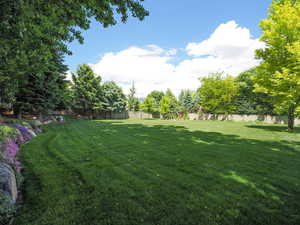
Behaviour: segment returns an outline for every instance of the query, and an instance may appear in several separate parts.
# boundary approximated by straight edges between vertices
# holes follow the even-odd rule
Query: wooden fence
[[[226,120],[239,121],[261,121],[266,123],[277,124],[287,124],[288,120],[287,116],[281,116],[259,115],[247,115],[231,114],[227,115],[223,114],[202,114],[190,113],[192,114],[188,114],[189,121],[190,120],[218,120],[222,121]],[[97,115],[97,119],[121,119],[136,118],[145,119],[160,118],[160,114],[152,114],[141,112],[130,112],[127,111],[123,112],[103,112]],[[295,121],[295,125],[300,125],[300,118],[296,118]],[[56,114],[65,115],[69,114],[66,112],[62,113],[61,111],[60,113],[56,112]]]
[[[226,115],[206,114],[189,114],[189,119],[192,120],[220,120],[225,121],[223,120],[242,121],[261,121],[266,123],[277,124],[287,124],[288,122],[288,117],[286,116],[280,116],[260,115],[244,115],[232,114]],[[300,119],[296,117],[295,121],[295,125],[300,125]]]

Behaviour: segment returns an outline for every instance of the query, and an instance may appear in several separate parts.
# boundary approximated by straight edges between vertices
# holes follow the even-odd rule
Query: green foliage
[[[199,111],[198,110],[198,106],[199,108],[198,102],[199,104],[196,92],[194,92],[190,90],[182,90],[180,94],[179,95],[178,100],[179,98],[180,111],[183,112],[190,113]]]
[[[266,43],[267,47],[257,51],[257,57],[263,60],[262,64],[259,67],[260,69],[258,74],[254,78],[256,91],[266,93],[276,99],[276,106],[280,108],[287,105],[288,109],[289,122],[288,126],[291,131],[294,126],[295,109],[300,103],[300,22],[300,1],[294,1],[286,0],[284,1],[273,1],[273,2],[269,10],[269,14],[267,19],[261,21],[260,25],[263,31],[263,34],[260,39]]]
[[[147,101],[149,100],[146,99],[149,98],[154,100],[153,104],[151,103],[151,112],[154,113],[159,113],[160,109],[160,102],[162,98],[164,95],[165,94],[161,91],[154,91],[156,90],[153,91],[149,94],[147,96],[145,100],[146,101],[151,102],[152,102],[152,100]],[[149,106],[148,107],[149,109]]]
[[[141,106],[141,110],[144,112],[149,113],[153,113],[157,112],[156,103],[155,99],[152,97],[148,95],[145,99],[142,105]]]
[[[12,218],[15,214],[17,209],[15,205],[13,204],[12,203],[11,199],[9,199],[9,197],[0,190],[0,223],[1,225],[10,224],[10,222]]]
[[[163,118],[166,119],[172,119],[177,118],[179,109],[179,105],[177,100],[176,98],[170,89],[167,89],[166,93],[162,98],[160,102],[160,112]]]
[[[122,112],[126,110],[126,97],[122,90],[115,82],[111,81],[107,82],[105,82],[102,87],[103,89],[103,110],[110,112]]]
[[[102,99],[102,95],[100,81],[101,83],[101,77],[96,75],[90,67],[89,65],[83,64],[78,67],[76,74],[73,74],[72,78],[73,80],[73,87],[72,85],[73,92],[74,104],[74,108],[87,115],[89,115],[96,111],[100,111],[103,107]]]
[[[0,143],[7,137],[8,137],[12,136],[16,134],[16,129],[3,125],[0,125]]]
[[[29,73],[20,83],[19,81],[18,90],[16,96],[15,111],[20,113],[24,111],[29,112],[40,113],[55,109],[63,100],[64,93],[65,79],[67,68],[63,63],[62,56],[60,55],[53,55],[53,57],[48,65],[48,67],[45,71],[41,71],[37,73]]]
[[[228,114],[232,113],[236,110],[236,106],[234,104],[235,100],[237,97],[239,88],[237,83],[233,77],[229,76],[223,78],[223,73],[215,73],[201,79],[201,86],[198,91],[200,98],[200,102],[202,109],[206,112],[220,114]]]
[[[130,111],[139,111],[140,106],[138,98],[135,96],[136,92],[135,86],[134,85],[134,81],[131,88],[130,87],[130,92],[127,99],[127,109]]]
[[[160,91],[155,91],[155,90],[151,92],[148,96],[153,97],[155,99],[155,103],[158,104],[159,104],[159,103],[164,95],[165,95],[164,92]]]
[[[60,70],[63,64],[63,55],[71,53],[68,48],[68,43],[76,39],[81,43],[84,41],[80,31],[88,29],[92,20],[96,20],[105,27],[117,24],[120,16],[122,22],[126,22],[130,14],[138,19],[142,20],[149,14],[140,3],[144,0],[114,0],[98,1],[94,0],[78,1],[65,0],[53,1],[35,0],[29,1],[15,0],[13,1],[2,1],[0,4],[0,31],[1,35],[0,40],[0,104],[5,108],[11,108],[11,103],[16,111],[22,112],[22,110],[31,111],[41,111],[54,108],[58,106],[61,107],[66,103],[64,96],[62,100],[58,97],[63,95],[64,85],[59,77],[58,73],[63,74],[67,69]],[[58,96],[57,103],[53,100]],[[44,94],[41,90],[45,90]]]
[[[160,107],[160,111],[161,115],[165,118],[171,113],[171,98],[168,96],[163,96],[162,100],[161,98]]]
[[[30,129],[32,129],[32,127],[29,122],[23,121],[25,120],[14,119],[12,120],[11,121],[10,119],[9,124],[13,125],[17,125],[26,127]]]
[[[236,80],[239,86],[239,91],[238,96],[235,101],[236,108],[235,112],[239,114],[260,114],[271,115],[275,114],[274,107],[272,100],[273,100],[271,96],[270,96],[265,93],[259,93],[255,92],[253,77],[258,73],[258,69],[257,68],[253,68],[241,73],[240,73]]]

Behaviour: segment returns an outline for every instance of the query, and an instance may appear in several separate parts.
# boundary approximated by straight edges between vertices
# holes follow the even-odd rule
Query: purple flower
[[[32,139],[32,135],[29,131],[27,127],[16,125],[12,127],[15,128],[19,130],[21,132],[22,136],[21,140],[20,141],[21,143],[19,144],[22,144]]]
[[[19,150],[19,146],[16,143],[16,142],[15,138],[11,137],[13,138],[8,138],[4,144],[3,149],[3,157],[6,161],[12,165],[14,165],[18,172],[21,170],[21,166],[19,161],[17,159],[16,161],[16,156]]]

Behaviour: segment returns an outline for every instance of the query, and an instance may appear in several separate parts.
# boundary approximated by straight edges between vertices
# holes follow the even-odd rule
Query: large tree
[[[170,89],[167,89],[167,90],[165,94],[162,98],[160,102],[160,112],[164,119],[173,119],[177,117],[178,115],[179,109],[179,105],[177,100],[175,96]]]
[[[49,73],[49,64],[53,64],[53,55],[57,54],[71,54],[67,46],[67,44],[75,39],[82,43],[83,39],[80,31],[88,29],[93,18],[105,27],[116,24],[120,15],[120,21],[125,22],[130,14],[135,17],[141,20],[149,14],[140,3],[144,0],[107,0],[103,1],[91,0],[82,1],[78,0],[63,0],[55,1],[33,0],[14,0],[12,1],[0,1],[0,93],[9,93],[4,97],[10,101],[14,100],[19,88],[23,88],[34,75],[37,79],[42,74]],[[50,71],[51,74],[56,71]]]
[[[160,102],[164,95],[165,95],[164,92],[160,91],[153,90],[155,91],[153,91],[147,95],[147,96],[144,102],[147,102],[148,107],[151,102],[151,108],[152,108],[151,112],[154,113],[159,113],[160,109]]]
[[[37,113],[41,115],[49,110],[55,109],[57,105],[61,103],[64,95],[65,79],[67,68],[63,63],[62,55],[56,54],[51,55],[53,58],[47,63],[47,67],[42,71],[38,72],[34,72],[28,73],[16,87],[15,93],[14,110],[21,118],[22,112],[33,113]]]
[[[100,83],[101,81],[101,77],[96,75],[90,67],[90,66],[84,64],[79,66],[76,73],[72,75],[73,85],[72,90],[73,88],[73,95],[74,100],[73,104],[73,108],[79,112],[84,114],[88,116],[92,116],[95,112],[99,111],[103,108],[104,102],[103,104],[102,92]]]
[[[256,76],[258,72],[258,68],[254,67],[254,68],[250,69],[239,74],[236,78],[236,82],[238,83],[239,87],[239,91],[238,96],[235,101],[236,108],[235,112],[239,114],[261,114],[261,115],[265,114],[271,115],[275,113],[274,110],[273,97],[268,95],[269,94],[259,92],[255,92],[253,77],[255,77]]]
[[[155,99],[153,97],[149,96],[147,96],[144,101],[142,105],[141,103],[141,110],[144,112],[149,113],[153,113],[157,112],[158,108],[157,110],[155,103]]]
[[[200,97],[200,102],[202,109],[206,112],[220,114],[228,114],[234,112],[236,108],[234,104],[235,100],[238,95],[238,85],[234,78],[230,76],[226,76],[222,73],[213,73],[206,77],[200,79],[201,81],[201,87],[197,90]]]
[[[124,93],[123,92],[122,88],[118,86],[115,82],[111,81],[107,82],[106,82],[102,85],[103,93],[103,99],[104,103],[103,104],[103,108],[105,111],[112,112],[122,112],[126,110],[126,97]]]
[[[267,19],[261,21],[260,27],[262,28],[263,34],[260,39],[266,43],[266,48],[257,51],[257,57],[263,60],[262,64],[258,67],[260,72],[254,78],[256,91],[266,93],[272,96],[276,99],[276,106],[280,108],[287,106],[288,122],[288,128],[291,132],[294,128],[295,111],[300,102],[300,21],[300,1],[283,0],[277,1],[274,0],[269,10],[269,14]]]

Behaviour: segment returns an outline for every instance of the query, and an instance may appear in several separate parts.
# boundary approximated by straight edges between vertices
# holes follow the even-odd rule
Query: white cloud
[[[66,74],[66,78],[65,79],[69,81],[72,81],[72,73],[69,71],[67,71]]]
[[[196,89],[200,84],[198,78],[217,71],[223,71],[230,74],[235,75],[260,63],[254,57],[254,53],[255,49],[265,47],[258,39],[252,39],[249,29],[240,27],[233,21],[229,21],[228,23],[220,25],[208,39],[199,43],[189,43],[185,50],[188,56],[187,59],[183,60],[176,66],[171,63],[171,59],[176,59],[177,49],[164,49],[155,45],[149,45],[143,48],[133,46],[116,53],[111,52],[104,54],[100,61],[91,66],[97,74],[101,75],[104,80],[115,80],[124,90],[127,94],[133,80],[137,89],[138,96],[143,97],[153,90],[160,90],[164,91],[169,87],[177,94],[183,89]]]
[[[235,21],[229,21],[228,23],[219,25],[219,26],[210,37],[210,38],[200,43],[190,43],[186,48],[189,55],[194,56],[204,56],[208,55],[220,58],[227,59],[238,59],[246,56],[250,57],[250,56],[254,57],[254,49],[261,48],[265,45],[257,39],[252,39],[249,29],[240,27],[238,25]]]

